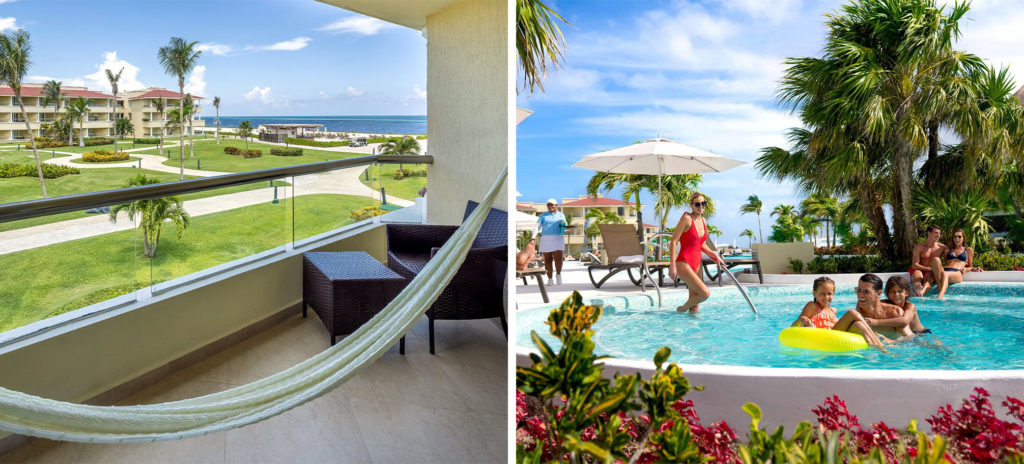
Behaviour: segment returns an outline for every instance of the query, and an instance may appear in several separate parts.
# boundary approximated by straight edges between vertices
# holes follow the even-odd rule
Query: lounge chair
[[[611,277],[620,272],[625,271],[633,285],[639,286],[643,283],[644,251],[643,247],[639,240],[635,226],[628,224],[598,224],[608,260],[608,264],[595,263],[587,266],[590,279],[595,288],[599,288]],[[661,270],[667,267],[667,263],[647,263],[648,271]],[[605,270],[609,272],[599,280],[595,279],[594,270]],[[634,277],[632,272],[635,268],[638,272],[638,276]]]
[[[435,354],[434,337],[434,320],[457,320],[498,318],[507,337],[507,327],[504,315],[504,292],[508,260],[507,255],[507,243],[508,227],[507,212],[492,208],[467,254],[466,260],[435,302],[428,310],[430,353]],[[387,267],[409,279],[414,278],[438,250],[456,230],[458,226],[406,224],[389,224],[386,228],[388,255]],[[465,218],[479,205],[471,200],[466,207]]]

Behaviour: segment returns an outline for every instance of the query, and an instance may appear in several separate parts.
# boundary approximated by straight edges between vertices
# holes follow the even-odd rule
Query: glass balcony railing
[[[185,154],[186,181],[178,181],[177,151],[158,170],[135,159],[110,168],[67,170],[60,181],[47,180],[50,198],[40,199],[39,184],[27,178],[0,179],[0,194],[16,203],[0,204],[0,344],[58,325],[105,313],[149,298],[291,250],[385,214],[382,220],[420,222],[422,216],[415,200],[426,177],[381,178],[396,169],[421,170],[433,160],[428,156],[363,156],[320,161],[312,151],[302,164],[280,166],[297,160],[263,153],[261,157],[227,156],[214,157],[197,147],[196,159]],[[25,151],[0,154],[0,163],[4,163],[27,155]],[[145,176],[144,185],[120,188],[139,176]],[[381,201],[379,185],[385,188],[387,203]]]

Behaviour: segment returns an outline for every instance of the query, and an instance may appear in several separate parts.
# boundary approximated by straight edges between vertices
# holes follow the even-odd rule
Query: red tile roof
[[[586,207],[609,206],[633,206],[634,204],[630,202],[624,202],[620,200],[603,197],[597,198],[586,198],[563,203],[561,206]]]
[[[517,210],[534,210],[534,208],[529,205],[521,204],[517,204],[516,207]]]
[[[129,100],[133,100],[147,98],[168,98],[179,99],[181,94],[179,93],[164,89],[155,89],[133,97],[129,98]],[[202,99],[202,97],[191,95],[194,100]]]
[[[114,97],[111,95],[93,91],[70,89],[61,91],[63,94],[70,97],[101,98],[109,99]],[[23,97],[38,97],[43,96],[42,87],[32,86],[24,86],[23,84],[21,91]],[[13,96],[15,95],[12,89],[8,86],[0,86],[0,96]]]

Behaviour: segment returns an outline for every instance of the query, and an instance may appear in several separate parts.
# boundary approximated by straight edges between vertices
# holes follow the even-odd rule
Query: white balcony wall
[[[508,8],[506,2],[491,0],[470,0],[456,3],[427,17],[427,103],[429,148],[428,154],[434,155],[434,164],[428,167],[428,222],[438,224],[458,224],[462,221],[466,199],[478,199],[487,191],[498,174],[507,165],[509,121],[508,114],[510,102],[508,40]],[[509,179],[492,206],[507,210],[507,188],[513,179]]]

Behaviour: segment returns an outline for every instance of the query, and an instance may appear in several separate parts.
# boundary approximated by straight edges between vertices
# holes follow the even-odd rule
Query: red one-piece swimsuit
[[[690,228],[680,236],[680,249],[677,257],[677,261],[683,261],[689,264],[696,273],[702,261],[701,255],[702,251],[702,246],[707,237],[707,230],[706,221],[701,220],[704,224],[705,232],[704,236],[698,236],[696,229],[696,221],[692,220]],[[689,215],[689,212],[684,214]]]

